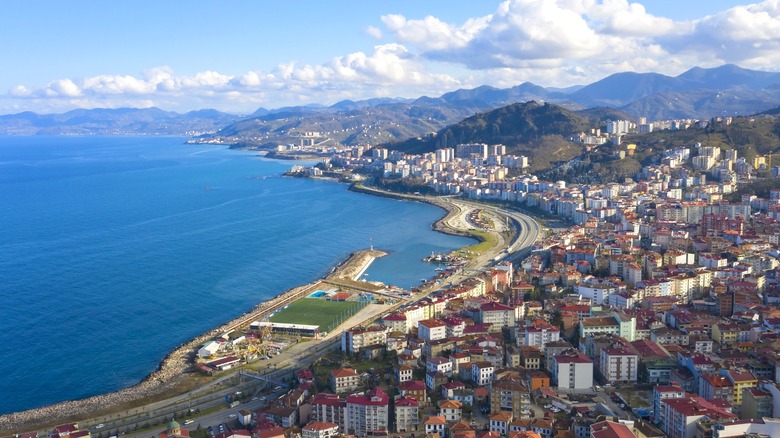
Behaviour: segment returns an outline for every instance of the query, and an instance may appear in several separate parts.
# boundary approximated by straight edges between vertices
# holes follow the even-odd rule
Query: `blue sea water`
[[[443,214],[436,207],[349,192],[345,185],[327,181],[287,178],[280,175],[294,163],[263,159],[252,153],[205,145],[186,145],[183,138],[135,137],[0,137],[0,344],[3,352],[0,366],[0,414],[116,390],[140,382],[176,346],[248,310],[259,303],[290,288],[321,278],[353,251],[373,246],[391,252],[368,269],[366,278],[409,288],[435,273],[432,266],[419,261],[433,251],[446,251],[472,243],[469,239],[434,233],[429,225]]]

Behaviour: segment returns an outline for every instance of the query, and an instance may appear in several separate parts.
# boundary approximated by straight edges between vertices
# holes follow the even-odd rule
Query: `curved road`
[[[457,198],[441,197],[434,202],[448,203],[455,207],[456,213],[446,218],[445,223],[452,228],[467,231],[474,226],[469,223],[468,214],[475,210],[482,210],[491,220],[496,229],[490,230],[498,239],[497,246],[474,258],[459,272],[438,283],[430,284],[411,297],[408,302],[417,300],[445,286],[455,284],[473,275],[475,271],[489,266],[499,259],[521,260],[529,255],[542,229],[535,220],[522,213],[504,210],[494,206]],[[235,378],[236,374],[230,374],[188,393],[142,407],[121,413],[82,421],[94,434],[128,428],[136,424],[141,425],[152,420],[189,407],[205,409],[225,404],[224,396],[239,390],[257,392],[257,383],[229,384],[229,379]],[[314,347],[307,342],[306,346],[298,344],[287,353],[268,362],[275,362],[274,371],[267,373],[266,377],[273,381],[303,366],[308,366],[326,350],[340,346],[333,332]],[[203,427],[215,426],[233,419],[228,416],[243,408],[256,409],[263,403],[258,399],[229,410],[220,410],[197,417],[191,427],[199,424]],[[127,438],[154,435],[166,426],[162,424],[151,430],[127,433]],[[513,223],[515,229],[512,240],[507,243],[503,223]],[[372,312],[372,320],[396,309],[398,305],[389,307],[379,314]],[[100,422],[105,422],[104,428],[98,429],[94,426]],[[409,196],[410,199],[423,200],[419,196]],[[353,320],[347,320],[350,326],[355,325]],[[274,391],[274,395],[282,391]],[[227,385],[220,389],[221,384]]]

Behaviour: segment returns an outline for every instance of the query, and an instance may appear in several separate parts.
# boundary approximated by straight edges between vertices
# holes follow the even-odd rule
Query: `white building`
[[[483,386],[487,385],[492,381],[495,368],[491,362],[483,361],[471,363],[471,376],[472,380],[475,384],[479,386]]]
[[[608,383],[636,383],[638,370],[638,356],[634,353],[623,347],[618,347],[614,348],[601,348],[600,361],[599,365],[601,373]]]
[[[330,438],[339,435],[339,425],[328,422],[312,421],[302,428],[302,438]]]
[[[346,400],[345,417],[346,433],[362,437],[370,435],[385,435],[389,433],[389,396],[378,387],[362,394],[356,394],[348,396]]]
[[[545,345],[560,340],[560,328],[550,325],[534,325],[525,327],[525,338],[522,345],[536,347],[543,352],[545,351]]]
[[[446,338],[446,326],[443,322],[433,319],[418,321],[418,337],[428,342]]]
[[[218,352],[221,348],[221,344],[215,341],[211,341],[206,344],[198,350],[198,357],[208,357],[212,356]]]
[[[554,364],[552,372],[553,381],[560,388],[578,389],[593,388],[593,363],[587,356],[578,350],[574,349],[569,349],[555,356],[553,360]]]

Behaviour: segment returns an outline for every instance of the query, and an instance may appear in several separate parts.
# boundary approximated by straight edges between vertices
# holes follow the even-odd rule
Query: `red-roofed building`
[[[312,409],[311,418],[318,421],[338,424],[343,430],[344,426],[344,412],[346,408],[346,400],[334,394],[320,393],[316,393],[312,399],[311,403]]]
[[[358,389],[360,385],[360,379],[355,369],[351,368],[337,368],[332,371],[329,380],[331,389],[338,394],[339,393],[352,392]]]
[[[380,388],[375,388],[364,393],[351,395],[347,397],[346,401],[345,422],[346,426],[344,432],[348,434],[353,434],[360,437],[371,435],[385,435],[389,433],[389,396]]]
[[[710,420],[727,419],[737,418],[735,415],[717,408],[710,404],[700,397],[694,397],[690,398],[668,399],[662,401],[664,412],[664,419],[663,430],[668,438],[696,438],[697,423],[705,417]]]
[[[329,438],[337,436],[339,433],[339,425],[329,422],[321,422],[316,420],[310,422],[302,428],[302,438]]]
[[[602,375],[608,383],[636,383],[638,375],[638,356],[627,348],[621,346],[613,348],[601,348],[599,367]]]
[[[275,425],[271,425],[270,427],[263,427],[265,428],[258,427],[253,430],[252,434],[258,438],[285,438],[284,429],[280,427]]]
[[[583,353],[575,349],[570,349],[564,351],[559,354],[554,356],[554,364],[552,372],[552,381],[558,386],[563,388],[582,389],[593,387],[593,362]]]
[[[413,380],[411,381],[403,382],[398,385],[398,388],[401,394],[406,397],[410,397],[414,398],[424,405],[426,404],[426,385],[424,381],[420,380]]]
[[[446,324],[436,319],[426,319],[418,322],[418,336],[422,339],[428,342],[446,338]]]
[[[603,421],[591,425],[591,438],[635,438],[634,433],[626,425],[609,421]]]
[[[419,404],[418,400],[412,397],[399,396],[394,401],[394,407],[396,427],[396,433],[407,432],[413,432],[418,430],[419,422]]]
[[[480,306],[479,318],[480,322],[491,324],[491,331],[500,331],[504,327],[511,327],[515,325],[515,308],[495,302],[488,302],[490,303],[485,303]]]
[[[384,326],[389,328],[391,332],[399,331],[397,332],[407,333],[409,328],[407,321],[407,317],[402,313],[393,313],[382,318],[382,323]]]

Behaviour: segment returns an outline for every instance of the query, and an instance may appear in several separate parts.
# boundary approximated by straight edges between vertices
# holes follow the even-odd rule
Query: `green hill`
[[[568,140],[571,136],[598,126],[605,119],[627,118],[626,114],[616,110],[601,108],[575,112],[554,104],[531,101],[506,106],[490,111],[477,114],[439,130],[436,135],[425,139],[410,139],[402,142],[383,145],[386,147],[410,153],[422,153],[445,147],[453,147],[458,144],[473,143],[504,144],[510,153],[529,155],[532,170],[548,169],[556,162],[572,159],[581,153],[581,146]]]

